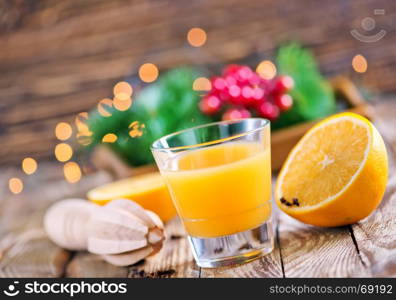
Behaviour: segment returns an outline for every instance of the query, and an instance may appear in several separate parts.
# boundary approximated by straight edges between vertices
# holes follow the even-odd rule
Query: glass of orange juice
[[[250,261],[272,251],[274,242],[274,238],[271,220],[271,166],[270,143],[270,124],[268,120],[256,118],[219,122],[200,126],[174,133],[163,137],[153,143],[152,150],[155,160],[168,187],[178,213],[188,234],[194,257],[200,267],[216,267],[232,265]]]

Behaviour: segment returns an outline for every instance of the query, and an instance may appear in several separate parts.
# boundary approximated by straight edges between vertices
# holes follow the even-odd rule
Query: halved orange
[[[307,224],[330,227],[352,224],[368,216],[380,203],[386,187],[388,172],[388,165],[387,154],[383,139],[372,123],[363,117],[352,113],[342,113],[330,117],[320,122],[307,132],[290,153],[280,172],[275,189],[276,202],[280,209],[289,215]]]
[[[147,174],[124,179],[100,186],[88,192],[87,196],[89,200],[100,205],[103,205],[112,200],[123,198],[132,200],[139,204],[145,208],[154,212],[165,222],[176,216],[176,211],[173,205],[168,189],[159,172],[155,172]]]

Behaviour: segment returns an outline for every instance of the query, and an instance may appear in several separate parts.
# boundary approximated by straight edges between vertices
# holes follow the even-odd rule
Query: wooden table
[[[57,200],[68,197],[83,197],[87,190],[97,185],[112,180],[106,173],[101,172],[85,176],[81,181],[73,185],[62,180],[61,165],[54,163],[41,163],[37,173],[27,178],[24,191],[19,195],[11,196],[6,185],[7,179],[19,172],[16,168],[9,167],[1,169],[0,204],[0,277],[188,277],[363,277],[396,276],[396,172],[394,151],[396,144],[396,101],[389,101],[375,106],[376,117],[374,122],[387,140],[390,159],[390,178],[385,196],[380,206],[371,216],[355,225],[329,229],[308,226],[298,222],[277,211],[276,216],[276,247],[271,254],[247,264],[235,268],[201,269],[195,264],[187,242],[186,235],[177,219],[167,223],[168,240],[160,253],[137,264],[129,267],[115,267],[100,260],[97,256],[84,252],[75,253],[66,251],[58,247],[48,240],[42,228],[42,216],[46,207]]]

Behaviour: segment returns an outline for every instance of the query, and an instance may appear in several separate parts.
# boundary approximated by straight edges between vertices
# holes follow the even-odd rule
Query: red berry
[[[200,108],[202,112],[209,115],[217,113],[219,111],[220,111],[222,104],[220,100],[217,96],[213,95],[206,95],[201,101],[199,105]]]
[[[227,75],[225,78],[225,80],[228,86],[236,85],[237,83],[237,81],[235,77],[231,75]]]
[[[223,76],[231,75],[235,75],[238,70],[243,66],[235,64],[234,64],[230,64],[226,66],[223,70]]]
[[[262,117],[266,118],[270,120],[274,120],[277,118],[278,118],[280,112],[278,107],[269,102],[264,102],[257,107],[257,113]]]
[[[264,100],[264,95],[265,95],[264,91],[265,90],[260,87],[255,87],[253,90],[253,99],[257,101]]]
[[[240,102],[241,88],[237,85],[231,85],[228,90],[228,93],[230,97],[229,101],[232,103],[237,104],[241,103]]]
[[[268,80],[260,77],[261,80],[260,81],[259,85],[262,89],[268,93],[269,93],[272,88],[273,84],[273,81],[272,80]]]
[[[249,84],[253,86],[259,86],[263,79],[256,73],[253,72],[251,77],[250,77],[248,81],[249,81]]]
[[[242,83],[249,83],[249,81],[253,75],[253,71],[248,67],[247,66],[243,66],[237,71],[236,76],[238,81]]]
[[[241,96],[240,96],[242,104],[248,106],[252,104],[254,100],[254,91],[251,87],[247,85],[248,86],[244,86],[241,90]]]
[[[222,102],[226,102],[230,100],[230,96],[228,92],[228,90],[226,90],[222,92],[217,92],[219,93],[215,94]]]
[[[223,114],[222,119],[225,120],[232,120],[239,119],[248,118],[252,115],[250,113],[247,109],[241,108],[230,108]]]
[[[294,87],[294,81],[292,77],[288,76],[281,76],[275,79],[274,91],[276,94],[280,94],[284,93],[288,91]]]
[[[284,95],[276,95],[274,99],[275,99],[275,103],[279,108],[280,110],[284,111],[288,110],[292,107],[293,103],[293,100],[291,96],[287,94],[282,94]]]
[[[214,77],[211,79],[212,89],[212,90],[223,91],[227,89],[227,82],[221,77]]]
[[[213,77],[211,80],[212,88],[210,92],[201,100],[200,107],[203,112],[207,114],[214,114],[221,110],[223,104],[228,105],[229,104],[240,107],[239,112],[242,107],[252,107],[257,109],[260,115],[273,119],[279,115],[279,107],[283,110],[288,109],[291,105],[290,100],[287,96],[275,101],[275,99],[279,94],[279,97],[283,95],[285,91],[291,88],[293,84],[293,80],[288,76],[283,76],[273,80],[268,80],[264,79],[255,72],[249,67],[245,65],[240,65],[232,64],[225,67],[221,77]],[[260,106],[268,102],[267,106]],[[236,113],[232,111],[225,114],[228,116],[231,112]],[[267,99],[271,99],[270,103]]]

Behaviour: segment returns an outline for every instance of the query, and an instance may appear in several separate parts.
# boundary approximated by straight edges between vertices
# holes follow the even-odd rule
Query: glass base
[[[202,238],[189,236],[190,244],[192,248],[193,254],[198,266],[205,268],[210,268],[230,266],[245,263],[251,261],[271,252],[274,247],[274,236],[271,219],[256,228],[230,235],[213,238]]]

